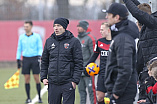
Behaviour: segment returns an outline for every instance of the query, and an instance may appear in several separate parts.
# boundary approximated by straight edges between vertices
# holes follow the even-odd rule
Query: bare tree
[[[26,4],[27,0],[4,0],[0,2],[2,2],[2,4],[0,6],[0,11],[1,15],[0,16],[0,20],[20,20],[27,16],[28,14],[29,8],[26,8],[25,6],[25,2]]]
[[[56,0],[58,7],[58,16],[60,17],[64,17],[69,18],[69,0]]]

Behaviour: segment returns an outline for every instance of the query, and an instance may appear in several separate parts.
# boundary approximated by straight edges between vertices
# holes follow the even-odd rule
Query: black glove
[[[82,70],[84,70],[84,75],[88,77],[89,77],[91,76],[87,73],[86,68],[86,67]]]
[[[17,59],[17,67],[18,69],[21,68],[21,60],[19,59]]]
[[[155,82],[155,80],[151,75],[149,78],[148,76],[145,80],[145,82],[146,88],[147,88],[151,86],[154,86]]]

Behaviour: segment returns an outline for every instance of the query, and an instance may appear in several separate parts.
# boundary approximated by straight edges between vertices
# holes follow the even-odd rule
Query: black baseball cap
[[[119,3],[112,3],[109,8],[108,10],[104,10],[103,8],[102,12],[105,12],[110,13],[115,15],[119,15],[121,17],[127,17],[128,15],[129,14],[127,9],[123,4]]]

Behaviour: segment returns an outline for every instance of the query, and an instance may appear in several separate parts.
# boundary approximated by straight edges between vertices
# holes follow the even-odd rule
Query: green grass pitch
[[[15,68],[0,68],[0,103],[3,104],[25,104],[26,97],[25,88],[24,81],[24,77],[21,73],[20,71],[20,79],[19,88],[15,88],[6,90],[4,87],[5,82],[18,70]],[[31,73],[31,77],[30,88],[31,86],[30,93],[31,99],[32,99],[36,96],[37,92],[36,89],[36,85],[33,77]],[[80,104],[80,100],[79,96],[78,89],[76,89],[75,104]],[[48,94],[47,92],[42,96],[43,104],[48,104],[48,100],[47,102],[48,96],[47,98]],[[42,87],[42,89],[44,85],[41,82]],[[36,104],[38,104],[37,102]]]

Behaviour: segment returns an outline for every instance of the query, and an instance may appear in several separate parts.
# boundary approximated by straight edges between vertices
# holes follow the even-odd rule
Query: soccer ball
[[[86,68],[87,73],[91,76],[94,76],[98,74],[100,69],[98,65],[97,64],[92,62],[93,63],[89,63]]]

